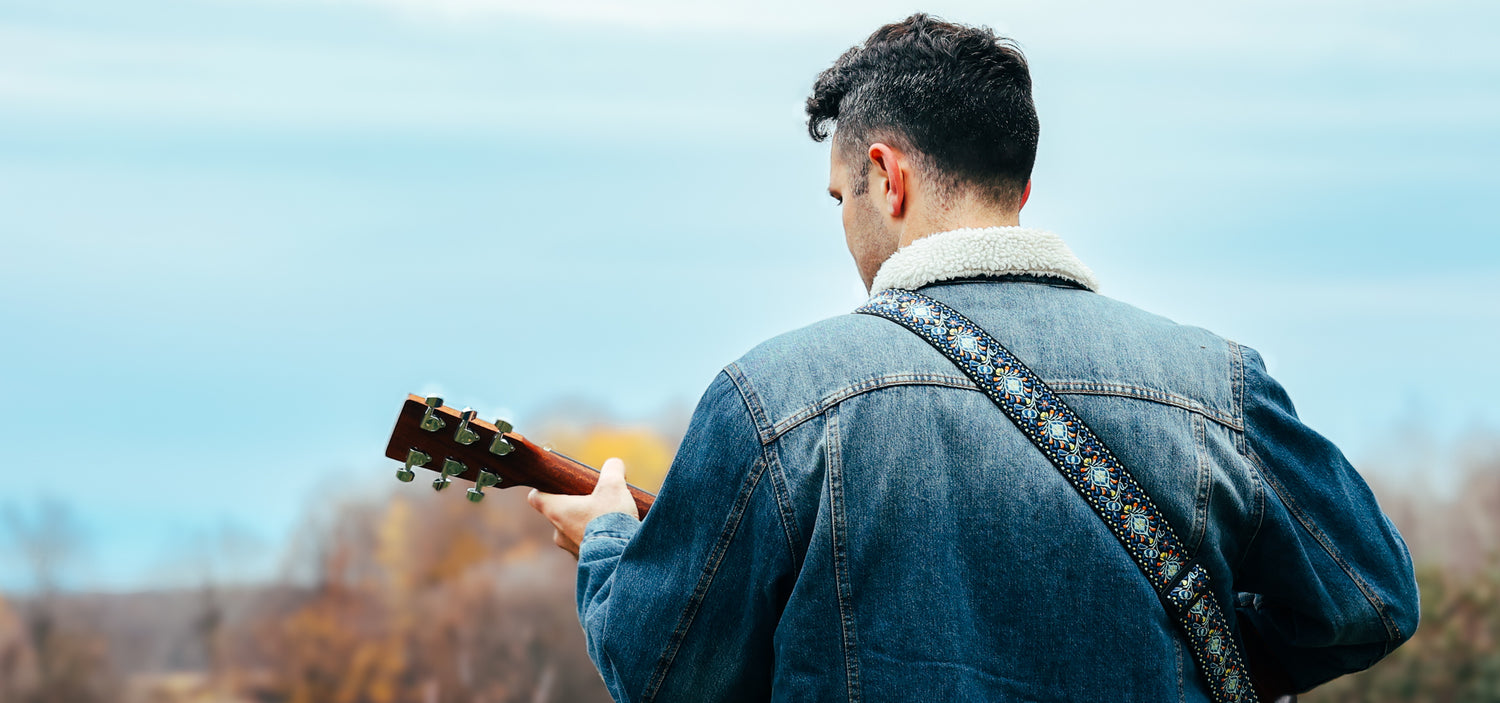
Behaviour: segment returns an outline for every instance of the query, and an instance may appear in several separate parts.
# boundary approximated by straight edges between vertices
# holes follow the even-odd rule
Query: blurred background
[[[636,484],[659,486],[695,401],[719,368],[765,338],[854,308],[864,299],[827,186],[827,147],[807,139],[801,106],[817,73],[879,25],[920,9],[1016,37],[1031,61],[1042,134],[1032,196],[1021,221],[1060,233],[1101,278],[1104,293],[1260,349],[1310,424],[1346,449],[1407,537],[1420,570],[1424,621],[1414,640],[1375,668],[1307,695],[1307,701],[1500,701],[1500,372],[1492,362],[1500,345],[1500,89],[1500,6],[1483,0],[1194,2],[693,2],[684,0],[0,0],[0,375],[9,399],[0,409],[0,703],[116,701],[607,701],[585,653],[572,603],[573,559],[552,546],[550,529],[513,490],[477,505],[394,479],[382,451],[404,393],[439,394],[591,463],[622,455]]]

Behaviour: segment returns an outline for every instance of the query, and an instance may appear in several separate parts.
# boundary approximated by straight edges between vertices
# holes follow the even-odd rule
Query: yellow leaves
[[[594,427],[582,432],[572,433],[552,440],[558,450],[596,468],[609,458],[618,457],[625,462],[628,482],[648,491],[657,492],[673,459],[674,450],[660,434],[648,428],[615,427]]]
[[[410,550],[410,537],[413,528],[412,509],[408,502],[398,497],[391,500],[377,526],[376,539],[376,561],[387,578],[393,596],[398,600],[410,593],[414,583],[413,565]]]
[[[430,547],[437,550],[438,558],[427,576],[434,582],[441,582],[453,580],[467,570],[482,562],[489,556],[486,546],[472,530],[448,535],[442,540],[433,540]]]
[[[608,700],[587,657],[573,602],[576,562],[551,545],[551,525],[525,503],[526,489],[494,491],[479,505],[465,500],[462,484],[441,493],[418,489],[399,491],[384,504],[354,503],[339,506],[320,534],[307,535],[316,582],[284,594],[290,602],[263,610],[249,623],[231,625],[251,631],[256,639],[253,658],[229,649],[226,670],[231,681],[250,670],[265,671],[264,698],[291,703],[437,703]],[[657,491],[673,456],[673,440],[650,428],[594,426],[586,428],[550,428],[537,435],[564,453],[596,467],[612,456],[625,460],[630,481],[646,490]]]

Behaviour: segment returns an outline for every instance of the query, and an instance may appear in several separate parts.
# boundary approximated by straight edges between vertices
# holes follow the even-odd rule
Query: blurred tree
[[[0,597],[0,703],[19,703],[25,699],[24,695],[33,690],[37,683],[37,665],[35,652],[31,645],[25,624],[21,618],[4,599]]]
[[[41,502],[29,516],[10,506],[5,511],[5,522],[16,548],[29,568],[36,591],[23,611],[24,633],[34,665],[34,682],[28,687],[19,689],[18,700],[34,703],[88,703],[105,700],[112,683],[107,663],[107,651],[102,638],[61,619],[63,608],[59,596],[59,587],[64,581],[64,572],[80,554],[84,541],[80,525],[65,504],[54,499]]]

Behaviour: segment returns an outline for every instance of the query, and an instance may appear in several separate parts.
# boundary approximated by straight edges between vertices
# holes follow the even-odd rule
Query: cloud
[[[323,45],[295,43],[276,36],[216,40],[192,36],[143,36],[131,33],[0,25],[0,106],[10,118],[36,118],[100,124],[132,124],[158,130],[193,125],[315,132],[399,132],[408,134],[501,133],[524,128],[529,134],[650,134],[709,125],[749,133],[776,123],[795,125],[800,121],[800,105],[721,99],[733,94],[662,96],[663,91],[591,90],[576,88],[577,67],[529,68],[506,56],[492,53],[459,58],[414,47],[374,47],[332,39]],[[670,77],[657,76],[656,87]]]
[[[597,0],[236,0],[257,21],[230,28],[210,13],[191,21],[165,16],[127,26],[114,21],[0,23],[0,111],[14,117],[154,125],[194,125],[315,132],[487,133],[665,135],[795,130],[801,119],[796,92],[831,58],[879,24],[903,17],[911,6],[894,1],[809,3],[786,0],[722,3],[654,0],[620,3]],[[1046,3],[939,2],[931,10],[964,22],[987,23],[1020,39],[1034,62],[1039,100],[1071,97],[1113,104],[1121,115],[1160,113],[1198,124],[1427,125],[1467,127],[1492,123],[1500,113],[1500,98],[1473,86],[1500,79],[1500,52],[1477,27],[1500,9],[1454,1],[1412,8],[1396,3],[1334,0],[1205,6],[1180,0],[1123,6],[1064,0]],[[388,27],[352,20],[350,12],[394,16]]]
[[[942,0],[922,5],[924,11],[959,22],[988,25],[1003,33],[1013,32],[1027,43],[1043,42],[1086,52],[1130,51],[1119,59],[1182,54],[1256,54],[1271,62],[1317,55],[1359,60],[1379,57],[1390,60],[1394,51],[1402,61],[1425,60],[1436,54],[1444,60],[1472,62],[1478,58],[1495,67],[1497,55],[1484,28],[1500,18],[1500,10],[1492,3],[1475,0],[1441,0],[1417,5],[1396,0],[1271,0],[1263,2],[1215,3],[1169,0],[1146,3],[1113,3],[1094,0],[1053,0],[1049,2],[974,0]],[[879,25],[901,19],[914,11],[912,3],[895,0],[836,0],[812,3],[802,0],[749,0],[731,3],[707,3],[695,0],[547,0],[258,0],[264,2],[317,2],[385,8],[410,17],[458,23],[528,19],[560,24],[619,27],[658,33],[726,33],[780,37],[823,35],[857,41]],[[1459,41],[1423,42],[1440,36]],[[1431,51],[1409,53],[1420,44]]]

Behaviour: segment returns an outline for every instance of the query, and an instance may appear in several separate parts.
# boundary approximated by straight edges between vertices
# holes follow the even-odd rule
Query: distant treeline
[[[198,590],[113,596],[45,592],[24,600],[0,601],[0,703],[156,703],[256,701],[266,703],[520,703],[609,701],[588,658],[573,609],[574,563],[551,543],[551,530],[525,503],[522,491],[498,492],[477,506],[451,491],[438,494],[407,484],[382,500],[345,503],[313,517],[287,550],[287,584],[249,589],[206,583]],[[1374,482],[1383,505],[1406,537],[1419,566],[1423,624],[1410,642],[1370,671],[1335,681],[1303,697],[1310,703],[1408,701],[1500,701],[1500,451],[1463,460],[1461,486],[1450,495],[1437,495],[1406,484]],[[559,449],[595,465],[612,454],[626,456],[634,483],[658,485],[678,438],[656,430],[599,427],[590,429],[551,428]]]

